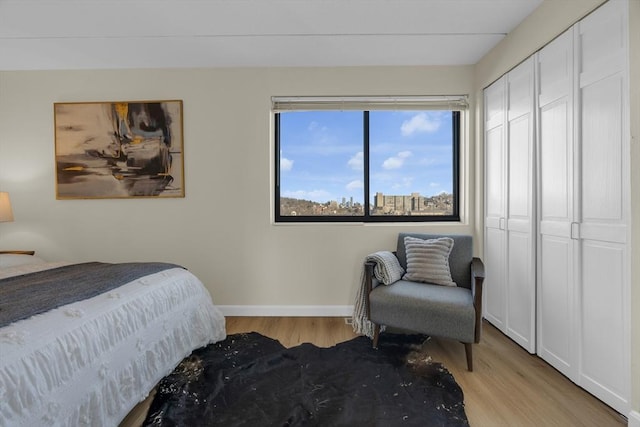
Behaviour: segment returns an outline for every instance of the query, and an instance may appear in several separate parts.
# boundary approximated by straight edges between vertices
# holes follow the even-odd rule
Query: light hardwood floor
[[[481,343],[474,346],[474,372],[467,372],[463,345],[454,341],[431,339],[425,346],[434,360],[443,363],[452,374],[463,390],[465,397],[465,409],[471,426],[477,427],[510,426],[556,426],[560,427],[577,426],[594,427],[627,426],[626,419],[610,408],[574,384],[541,359],[526,352],[491,325],[485,321]],[[226,317],[227,334],[254,331],[278,340],[287,348],[307,341],[321,347],[328,347],[355,337],[351,326],[346,323],[344,318],[271,317]],[[132,410],[131,418],[120,426],[139,426],[144,418],[145,405],[140,404],[137,417]]]

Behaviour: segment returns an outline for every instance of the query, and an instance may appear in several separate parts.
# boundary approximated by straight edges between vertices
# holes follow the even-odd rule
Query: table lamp
[[[6,192],[0,192],[0,222],[9,222],[14,220],[14,219],[10,202],[9,194]]]

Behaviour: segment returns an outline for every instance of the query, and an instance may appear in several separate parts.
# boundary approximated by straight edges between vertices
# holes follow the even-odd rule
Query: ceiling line
[[[31,40],[54,39],[64,40],[79,39],[164,39],[175,38],[179,39],[202,38],[230,38],[281,37],[388,37],[386,36],[396,37],[455,36],[506,36],[507,33],[499,32],[471,32],[467,33],[325,33],[317,34],[295,33],[247,34],[220,34],[204,35],[200,34],[188,35],[124,35],[102,36],[88,35],[66,36],[0,36],[0,40]]]

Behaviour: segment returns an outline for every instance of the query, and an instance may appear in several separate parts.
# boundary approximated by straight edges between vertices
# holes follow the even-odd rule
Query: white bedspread
[[[175,268],[141,278],[101,295],[64,306],[0,328],[0,426],[116,426],[136,404],[144,399],[160,379],[170,373],[181,360],[197,348],[224,339],[226,335],[224,316],[212,303],[210,295],[199,280],[187,270]],[[22,265],[21,272],[28,268]]]

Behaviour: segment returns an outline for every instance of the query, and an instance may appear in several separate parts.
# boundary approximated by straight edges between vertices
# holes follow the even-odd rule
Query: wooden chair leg
[[[472,372],[473,370],[473,364],[472,347],[472,343],[463,343],[465,347],[466,358],[467,360],[468,371]]]
[[[373,348],[376,348],[377,350],[380,331],[380,326],[379,324],[375,324],[374,331],[373,344]]]

